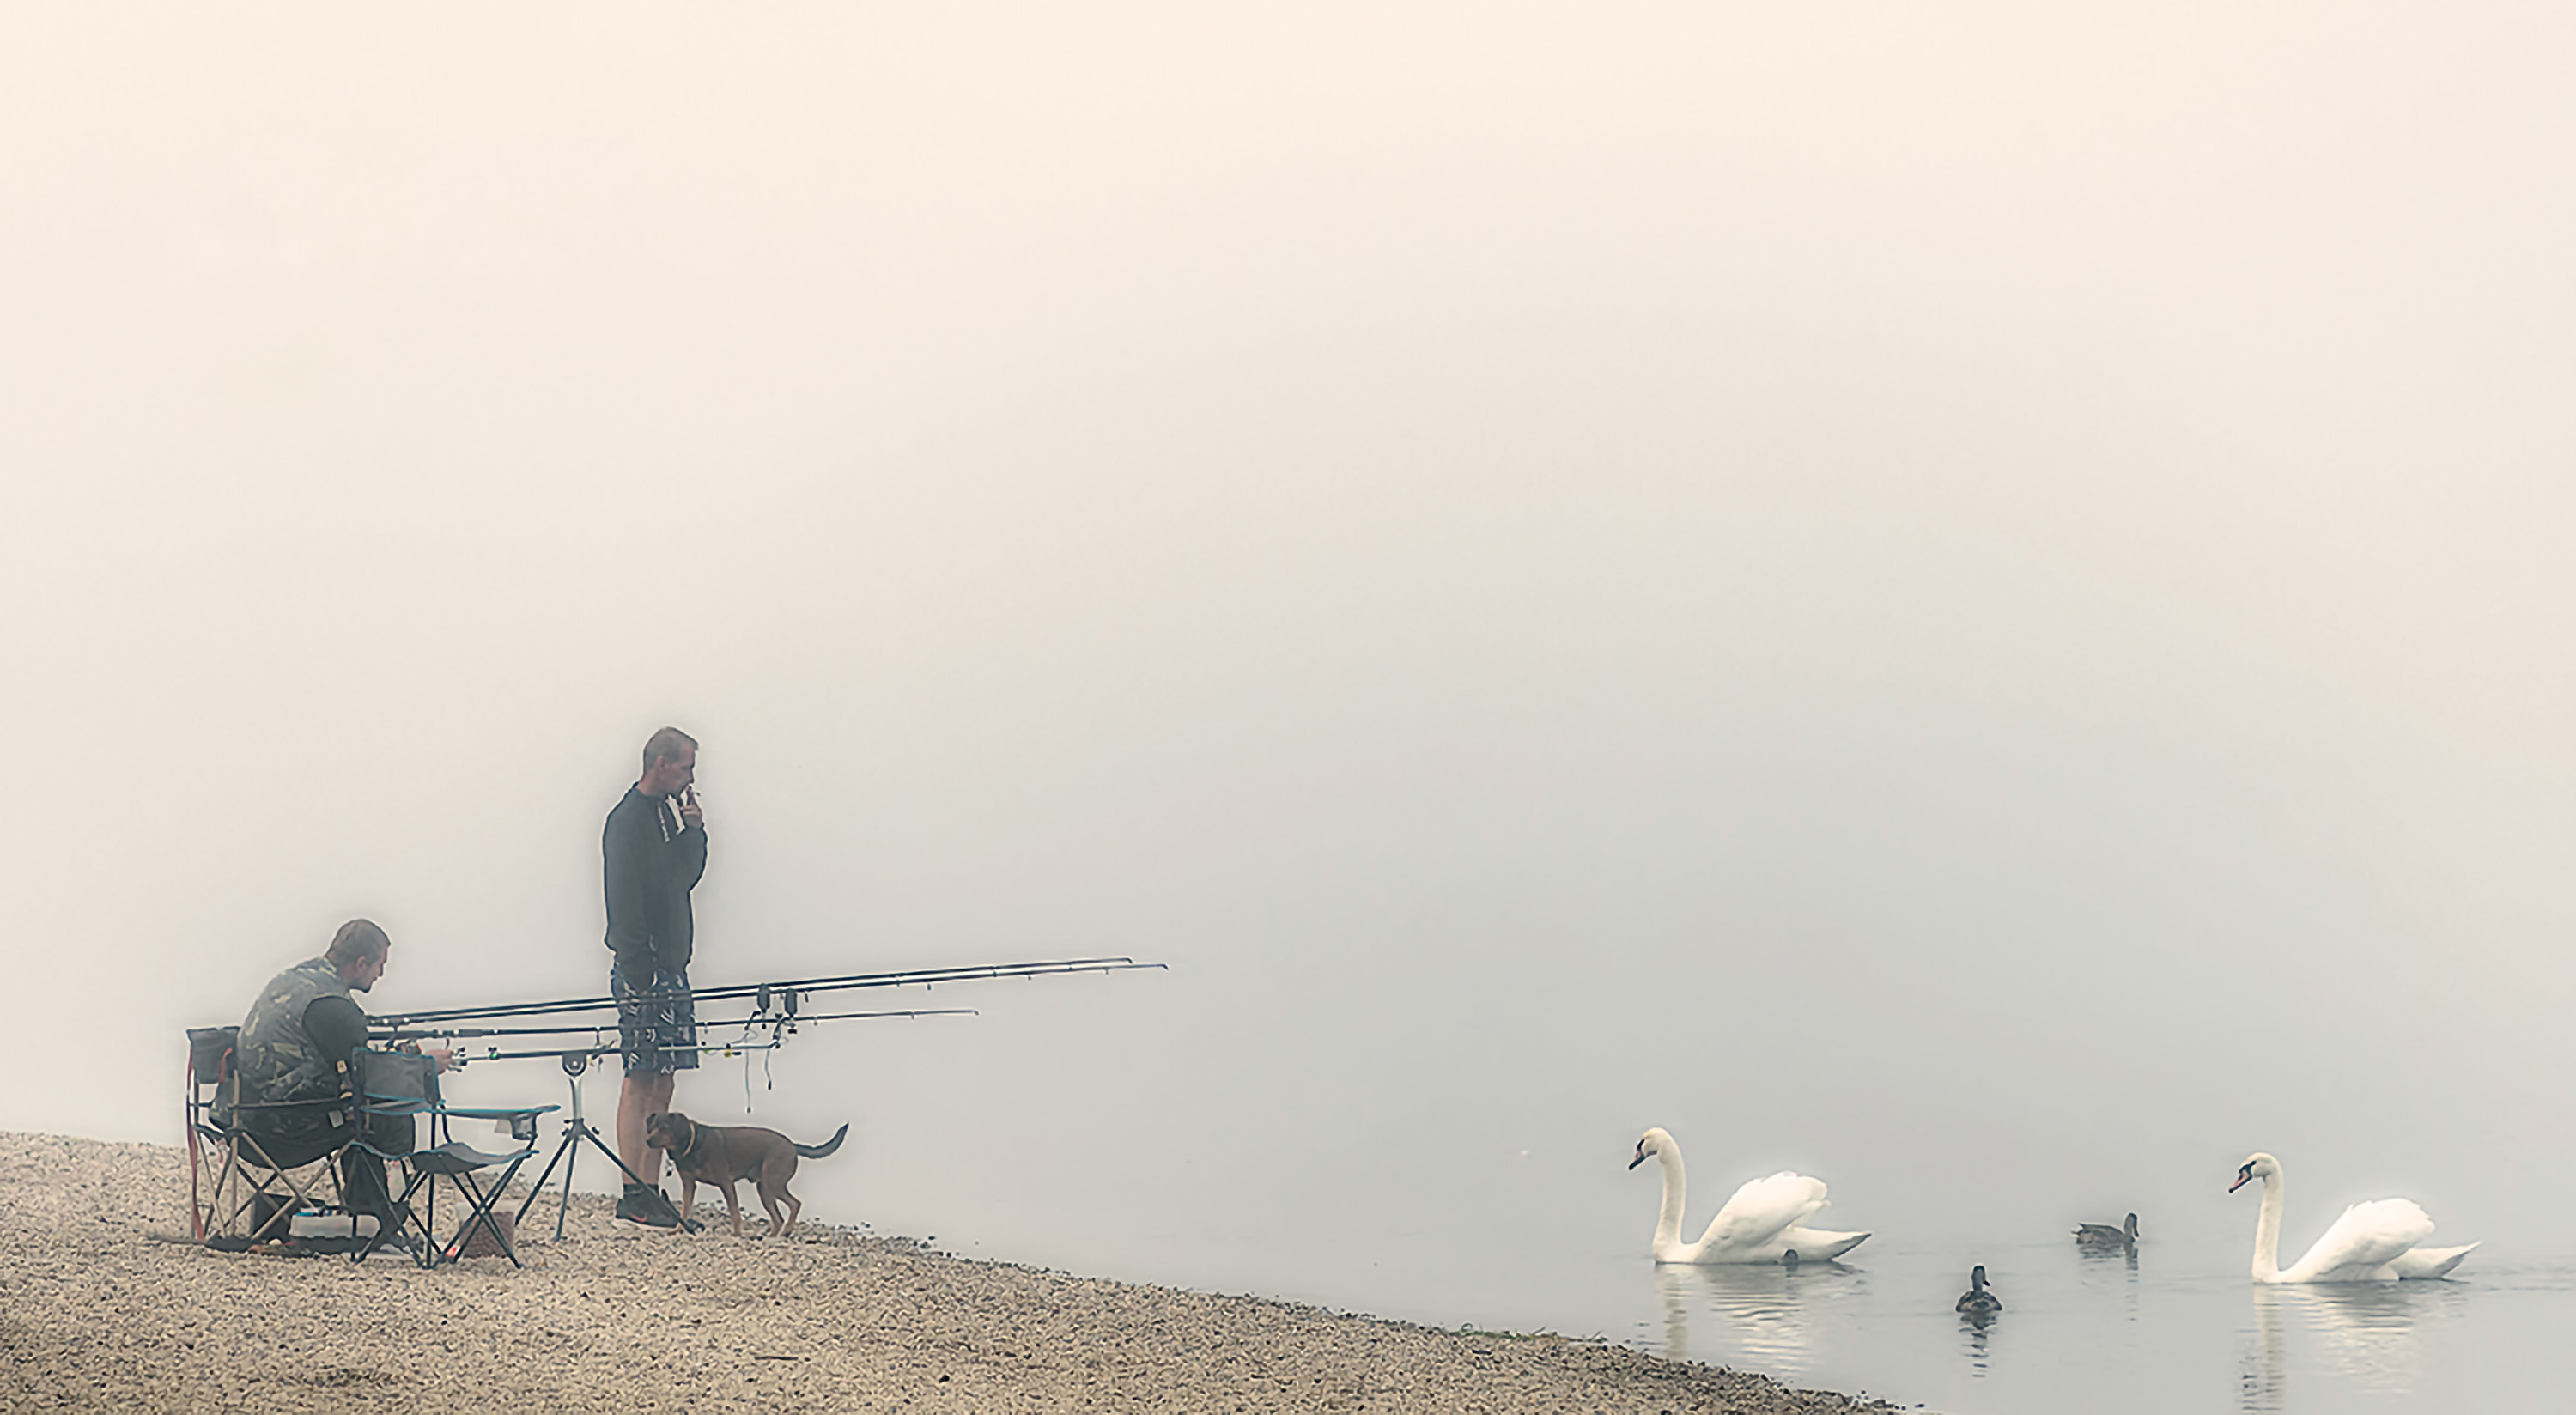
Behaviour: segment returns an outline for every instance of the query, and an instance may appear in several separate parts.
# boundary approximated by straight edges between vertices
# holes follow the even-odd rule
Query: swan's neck
[[[1681,1155],[1669,1145],[1658,1146],[1657,1157],[1662,1167],[1662,1205],[1653,1242],[1653,1251],[1658,1258],[1679,1245],[1679,1237],[1686,1201],[1686,1173]]]
[[[2256,1282],[2277,1282],[2279,1275],[2278,1254],[2284,1186],[2283,1177],[2276,1171],[2263,1178],[2263,1189],[2251,1273]]]

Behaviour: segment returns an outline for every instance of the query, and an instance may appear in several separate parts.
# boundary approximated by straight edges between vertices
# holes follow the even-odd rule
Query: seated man
[[[368,990],[385,974],[391,942],[380,926],[361,917],[341,926],[323,956],[294,965],[269,981],[241,1027],[235,1050],[240,1124],[274,1165],[289,1168],[320,1158],[357,1136],[354,1102],[347,1100],[346,1065],[367,1040],[367,1019],[351,994]],[[352,1147],[342,1156],[342,1181],[350,1209],[376,1213],[386,1232],[392,1231],[391,1197],[381,1159]],[[410,1117],[376,1116],[370,1120],[370,1143],[389,1153],[408,1153],[416,1136],[416,1122]],[[453,1063],[450,1051],[432,1051],[442,1072]]]

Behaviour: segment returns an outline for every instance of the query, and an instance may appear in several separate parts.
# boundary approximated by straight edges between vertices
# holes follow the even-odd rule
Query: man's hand
[[[416,1040],[405,1040],[396,1044],[393,1049],[397,1051],[429,1056],[436,1061],[437,1072],[444,1072],[461,1068],[463,1063],[457,1059],[453,1049],[446,1047],[428,1048],[423,1046]]]
[[[703,828],[703,814],[692,785],[683,789],[679,805],[679,811],[684,823],[684,828]]]

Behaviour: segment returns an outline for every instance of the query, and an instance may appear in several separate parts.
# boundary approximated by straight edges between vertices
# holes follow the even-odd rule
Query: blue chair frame
[[[521,1166],[535,1153],[539,1117],[558,1107],[472,1108],[446,1106],[438,1096],[435,1059],[417,1053],[368,1049],[358,1053],[354,1086],[361,1123],[357,1146],[385,1161],[403,1164],[408,1178],[393,1211],[399,1231],[380,1235],[379,1242],[400,1241],[405,1230],[417,1230],[416,1260],[425,1268],[459,1260],[477,1228],[489,1233],[514,1266],[524,1267],[510,1232],[498,1223],[492,1211]],[[453,1138],[451,1124],[456,1119],[504,1122],[518,1148],[505,1152],[486,1152]],[[396,1153],[380,1147],[366,1121],[379,1118],[428,1121],[428,1143]],[[456,1233],[443,1244],[436,1236],[435,1212],[439,1179],[449,1180],[468,1210]],[[499,1167],[498,1178],[478,1182],[479,1173]],[[423,1198],[422,1210],[415,1215],[409,1206],[416,1194]],[[352,1259],[362,1261],[370,1248],[362,1244]]]

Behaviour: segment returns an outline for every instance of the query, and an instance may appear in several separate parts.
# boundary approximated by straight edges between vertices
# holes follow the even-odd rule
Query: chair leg
[[[272,1174],[276,1172],[254,1141],[246,1135],[236,1134],[227,1139],[224,1161],[216,1182],[212,1207],[217,1210],[213,1225],[216,1230],[229,1230],[241,1222],[245,1214],[252,1210],[259,1195],[268,1192],[267,1181],[254,1179],[251,1171],[255,1166]],[[245,1159],[243,1152],[246,1148],[253,1158]]]
[[[362,1262],[378,1247],[402,1241],[405,1227],[421,1227],[421,1246],[427,1247],[430,1242],[427,1230],[411,1213],[410,1202],[426,1175],[405,1165],[406,1184],[399,1197],[391,1195],[389,1174],[386,1185],[387,1213],[379,1216],[380,1226],[374,1241],[359,1245],[352,1250],[352,1263]]]
[[[287,1237],[287,1231],[278,1226],[299,1208],[315,1202],[314,1191],[320,1184],[320,1176],[299,1180],[295,1172],[307,1166],[286,1167],[275,1163],[252,1135],[238,1131],[232,1138],[232,1152],[218,1181],[218,1194],[226,1178],[236,1183],[239,1199],[221,1218],[220,1226],[230,1226],[246,1213],[256,1213],[259,1199],[264,1196],[280,1200],[278,1208],[257,1221],[248,1237],[253,1242]],[[336,1152],[317,1161],[331,1177],[333,1190],[345,1208],[346,1190],[339,1184]],[[254,1180],[250,1172],[254,1167],[266,1172],[267,1178]]]
[[[247,1182],[237,1150],[227,1141],[222,1162],[209,1193],[207,1225],[208,1236],[216,1236],[219,1231],[230,1227],[239,1217],[243,1206],[239,1204],[226,1205],[226,1195],[238,1193],[242,1185]]]
[[[524,1268],[524,1262],[516,1255],[514,1239],[498,1223],[493,1211],[506,1192],[507,1186],[525,1158],[513,1163],[488,1190],[475,1183],[470,1172],[451,1175],[469,1205],[469,1214],[448,1251],[452,1260],[461,1260],[465,1247],[478,1227],[490,1233],[504,1254],[516,1267]]]

